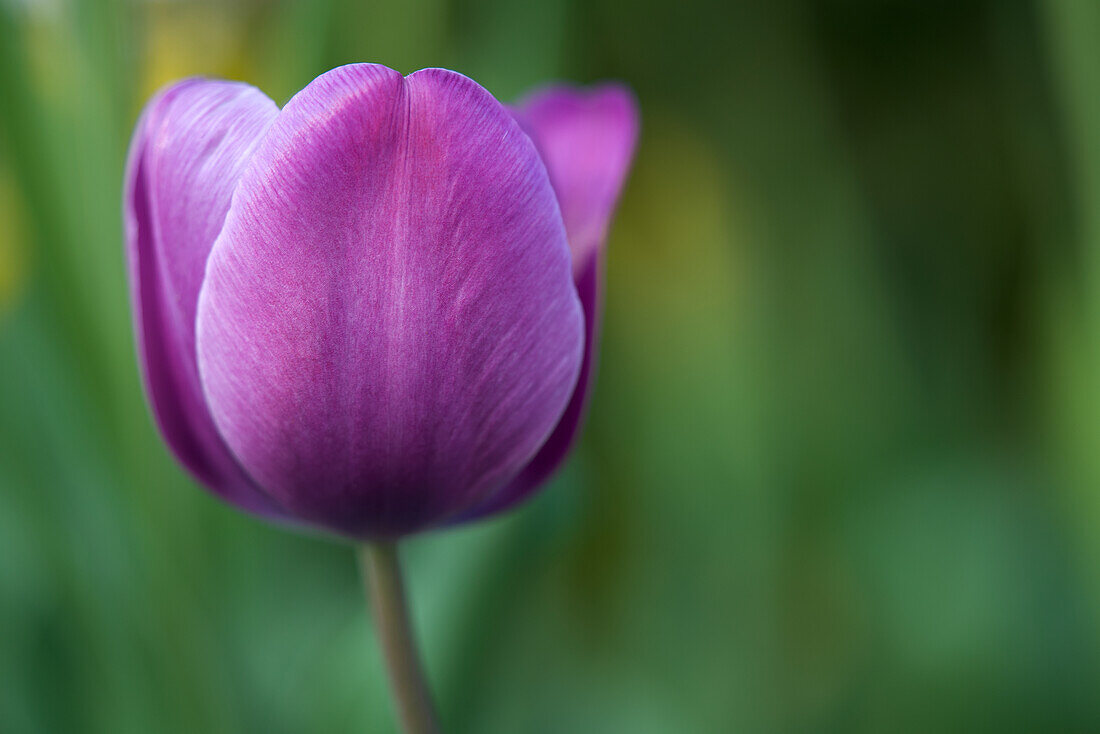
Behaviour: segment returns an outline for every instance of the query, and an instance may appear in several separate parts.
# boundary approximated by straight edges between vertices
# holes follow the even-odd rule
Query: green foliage
[[[264,526],[200,492],[168,456],[144,407],[134,359],[121,245],[120,194],[126,143],[141,106],[159,84],[201,72],[252,81],[281,102],[323,70],[348,61],[379,61],[404,71],[443,65],[471,75],[504,100],[548,79],[623,79],[637,90],[643,112],[643,142],[613,233],[599,385],[580,452],[548,490],[520,511],[475,527],[420,537],[406,544],[414,607],[448,732],[775,732],[1094,731],[1100,728],[1100,64],[1100,12],[1087,0],[921,3],[788,0],[773,3],[454,0],[219,3],[0,0],[0,732],[393,732],[392,715],[350,548]]]

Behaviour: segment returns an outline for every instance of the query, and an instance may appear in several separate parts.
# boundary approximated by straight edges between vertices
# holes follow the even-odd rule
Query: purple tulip
[[[589,91],[547,89],[510,111],[474,82],[454,72],[430,68],[405,77],[384,66],[361,64],[337,68],[317,78],[280,109],[263,93],[245,84],[190,78],[161,91],[147,106],[133,137],[126,179],[125,220],[134,318],[145,385],[157,424],[179,461],[216,495],[248,511],[279,521],[322,528],[359,539],[385,539],[499,512],[528,496],[562,463],[576,437],[592,380],[599,324],[604,245],[609,222],[631,158],[638,125],[630,93],[612,85]]]

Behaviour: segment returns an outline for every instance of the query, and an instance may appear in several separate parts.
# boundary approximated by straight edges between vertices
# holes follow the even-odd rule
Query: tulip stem
[[[418,652],[409,612],[396,544],[389,541],[364,544],[359,555],[373,613],[374,623],[383,653],[391,689],[403,731],[407,734],[438,734],[440,730],[430,692]]]

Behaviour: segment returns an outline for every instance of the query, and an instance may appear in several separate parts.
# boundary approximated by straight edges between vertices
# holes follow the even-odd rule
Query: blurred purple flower
[[[280,110],[266,95],[243,83],[189,79],[163,90],[149,104],[134,133],[126,177],[125,221],[134,317],[145,384],[157,423],[177,458],[216,495],[255,514],[360,538],[389,538],[498,512],[528,496],[560,465],[577,435],[592,378],[600,313],[603,253],[607,228],[633,152],[638,116],[630,93],[611,85],[588,91],[553,89],[534,95],[511,113],[481,87],[455,72],[430,68],[405,77],[381,65],[358,64],[338,68],[317,78]]]

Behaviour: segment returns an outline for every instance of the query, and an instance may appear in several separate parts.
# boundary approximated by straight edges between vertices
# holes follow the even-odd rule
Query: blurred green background
[[[248,80],[282,103],[319,73],[348,61],[379,61],[405,72],[440,65],[469,74],[505,101],[546,80],[623,79],[637,91],[645,121],[637,161],[612,233],[606,321],[598,387],[584,439],[567,468],[538,499],[500,520],[414,539],[406,548],[415,613],[449,733],[1100,731],[1100,4],[1091,0],[666,2],[455,0],[264,2],[0,1],[0,732],[393,732],[391,709],[350,548],[269,528],[210,499],[172,461],[149,420],[135,366],[121,247],[120,190],[127,141],[142,104],[160,84],[194,73]]]

